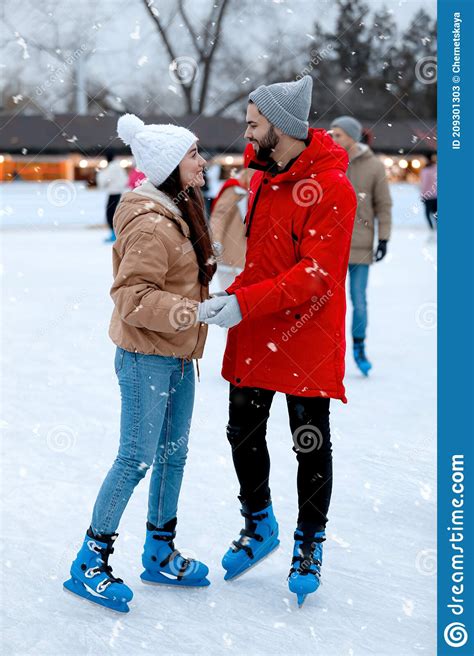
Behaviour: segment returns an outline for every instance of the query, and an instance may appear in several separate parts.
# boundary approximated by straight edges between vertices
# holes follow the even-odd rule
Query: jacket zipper
[[[263,183],[264,178],[262,178],[262,180],[256,194],[255,199],[252,205],[252,208],[248,221],[246,233],[246,237],[248,237],[250,233],[251,225],[260,193]]]

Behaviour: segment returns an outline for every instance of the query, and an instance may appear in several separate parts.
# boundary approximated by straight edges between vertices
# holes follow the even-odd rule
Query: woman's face
[[[193,144],[179,164],[179,170],[181,182],[183,188],[204,186],[205,182],[203,173],[206,161],[198,152],[197,144]]]

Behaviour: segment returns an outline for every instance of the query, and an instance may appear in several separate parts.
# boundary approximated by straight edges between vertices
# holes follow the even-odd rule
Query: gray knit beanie
[[[349,136],[357,142],[361,141],[362,133],[362,126],[360,122],[354,118],[350,116],[342,116],[333,120],[331,124],[331,129],[335,127],[339,127],[341,129]]]
[[[253,101],[259,110],[269,122],[280,129],[289,136],[302,140],[306,139],[308,132],[308,118],[311,104],[312,92],[312,79],[308,74],[295,82],[276,83],[268,86],[262,85],[249,94],[249,100]]]

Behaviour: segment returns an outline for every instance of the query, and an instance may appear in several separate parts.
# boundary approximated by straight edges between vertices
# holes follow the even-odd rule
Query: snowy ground
[[[124,516],[113,561],[114,571],[135,589],[129,615],[115,615],[64,593],[61,586],[86,527],[98,488],[115,455],[119,423],[119,394],[113,369],[113,346],[106,335],[112,306],[108,293],[111,282],[110,247],[101,242],[106,232],[81,228],[35,229],[37,198],[24,199],[12,186],[5,192],[8,223],[30,225],[29,229],[6,229],[3,233],[3,303],[5,318],[3,339],[4,401],[2,562],[3,582],[3,644],[6,655],[161,654],[289,654],[406,656],[435,653],[435,362],[436,245],[428,241],[414,187],[402,185],[394,188],[396,225],[386,261],[371,268],[369,354],[375,364],[371,379],[363,380],[348,357],[346,382],[349,405],[335,401],[332,407],[335,477],[321,589],[298,610],[286,584],[296,514],[295,463],[283,396],[276,398],[269,425],[274,505],[281,529],[282,547],[261,565],[234,582],[224,582],[219,559],[240,528],[236,482],[225,432],[228,385],[219,376],[225,334],[211,327],[198,390],[190,449],[180,504],[177,545],[186,552],[200,556],[210,565],[212,586],[192,591],[144,586],[139,580],[147,491],[147,482],[140,484]],[[52,220],[86,222],[67,205]],[[87,200],[90,223],[96,223],[100,208]],[[94,192],[83,191],[76,198],[94,199]]]

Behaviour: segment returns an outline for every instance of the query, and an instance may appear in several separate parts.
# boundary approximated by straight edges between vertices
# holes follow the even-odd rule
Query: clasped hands
[[[225,292],[219,292],[211,298],[199,304],[198,317],[198,321],[209,324],[214,324],[224,328],[230,328],[238,324],[242,319],[242,315],[236,295],[229,295]]]

